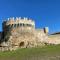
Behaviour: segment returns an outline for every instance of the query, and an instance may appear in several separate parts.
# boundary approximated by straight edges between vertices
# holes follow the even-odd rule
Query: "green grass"
[[[57,46],[47,46],[43,47],[39,48],[41,47],[35,48],[25,48],[19,49],[15,51],[10,51],[0,52],[0,60],[60,60],[60,45],[55,45]]]

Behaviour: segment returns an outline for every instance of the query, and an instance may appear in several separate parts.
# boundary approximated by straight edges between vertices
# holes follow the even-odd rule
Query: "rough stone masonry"
[[[3,26],[2,25],[3,30],[0,34],[0,51],[4,51],[11,50],[9,51],[15,50],[19,48],[26,48],[35,47],[44,46],[46,42],[47,43],[52,43],[48,41],[51,40],[49,41],[53,40],[49,38],[48,35],[48,27],[46,27],[42,29],[36,29],[35,26],[35,22],[31,19],[26,18],[24,17],[25,18],[17,17],[15,18],[9,18],[6,20],[4,20],[2,24]],[[53,42],[53,44],[54,44],[54,43]]]

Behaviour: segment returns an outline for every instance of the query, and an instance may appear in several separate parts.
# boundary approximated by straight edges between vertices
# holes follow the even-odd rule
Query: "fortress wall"
[[[35,42],[35,39],[34,32],[30,32],[24,31],[20,32],[22,31],[17,31],[16,29],[16,31],[12,33],[12,34],[7,42],[11,43],[12,41],[12,45],[15,46],[15,45],[19,46],[21,48],[21,47],[25,47],[26,49],[26,46],[32,46],[30,47],[34,46]],[[18,45],[21,43],[22,43],[23,41],[24,45],[20,46]],[[11,44],[10,43],[10,45],[11,45]],[[34,45],[31,45],[32,44]]]
[[[39,29],[41,30],[36,30],[36,36],[38,37],[38,41],[42,42],[46,42],[48,39],[48,35],[44,33],[44,29]]]
[[[52,44],[60,44],[60,34],[58,35],[52,35],[48,36],[48,38],[47,43]]]
[[[8,18],[8,22],[7,20],[3,22],[3,27],[4,37],[3,41],[0,45],[1,46],[0,49],[1,51],[10,50],[14,50],[18,48],[23,48],[34,47],[41,46],[45,46],[45,43],[52,44],[60,44],[60,35],[56,36],[57,35],[50,36],[52,35],[48,36],[49,29],[50,28],[46,27],[43,29],[35,29],[35,22],[30,19],[24,18],[23,19],[20,17],[15,19],[13,18]]]

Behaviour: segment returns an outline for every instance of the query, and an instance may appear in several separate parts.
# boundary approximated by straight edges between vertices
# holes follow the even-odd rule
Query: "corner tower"
[[[23,17],[25,18],[17,17],[15,18],[9,18],[5,21],[3,23],[3,30],[5,34],[6,32],[16,30],[14,31],[19,30],[21,31],[22,30],[27,30],[32,31],[30,30],[35,29],[35,22],[33,20]]]

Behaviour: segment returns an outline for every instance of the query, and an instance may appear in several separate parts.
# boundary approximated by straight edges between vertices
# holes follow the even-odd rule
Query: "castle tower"
[[[4,33],[9,32],[7,31],[11,31],[11,29],[15,29],[14,30],[18,29],[18,28],[22,30],[22,29],[26,29],[32,31],[30,30],[35,29],[35,22],[33,20],[23,17],[25,18],[17,17],[15,19],[13,18],[8,18],[8,20],[4,21],[3,24],[3,29]]]

